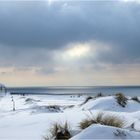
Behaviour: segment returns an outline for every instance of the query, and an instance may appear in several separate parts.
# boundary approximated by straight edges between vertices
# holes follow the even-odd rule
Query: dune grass
[[[140,103],[140,101],[138,97],[136,96],[134,97],[132,97],[131,100],[135,101],[139,103]]]
[[[100,97],[104,97],[104,96],[101,92],[99,93],[94,97],[96,98]]]
[[[80,104],[81,106],[85,104],[90,100],[94,98],[90,96],[88,96],[83,103]]]
[[[93,96],[88,96],[83,103],[79,104],[82,105],[86,104],[89,100],[94,99],[101,97],[105,97],[104,96],[102,93],[98,93],[96,96],[92,97]]]
[[[127,105],[127,101],[128,101],[127,97],[125,97],[125,95],[121,93],[117,93],[115,96],[117,97],[115,97],[117,102],[120,106],[125,107]]]
[[[89,118],[88,116],[88,118],[83,120],[84,121],[81,121],[79,125],[80,129],[84,129],[88,127],[93,124],[99,124],[104,125],[117,127],[122,128],[124,125],[124,121],[119,118],[115,117],[116,116],[104,115],[103,113],[99,113],[98,115],[97,113],[97,116],[93,118]]]
[[[70,128],[67,122],[66,121],[64,125],[56,123],[55,122],[50,130],[50,136],[46,136],[45,135],[44,140],[67,140],[71,138]]]

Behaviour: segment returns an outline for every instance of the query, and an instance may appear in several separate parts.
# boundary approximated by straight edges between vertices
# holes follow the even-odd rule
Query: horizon
[[[5,86],[8,88],[55,88],[59,87],[57,88],[62,87],[66,88],[69,87],[67,88],[72,87],[140,87],[140,85],[95,85],[97,86],[93,85],[95,86]]]
[[[105,1],[107,0],[99,1],[69,1],[65,0],[61,1],[60,0],[26,1],[19,0],[17,1],[0,1],[0,32],[1,30],[0,39],[0,82],[9,87],[23,87],[66,86],[122,86],[135,86],[140,85],[140,31],[139,27],[140,23],[140,2],[136,0],[129,1],[127,0]]]

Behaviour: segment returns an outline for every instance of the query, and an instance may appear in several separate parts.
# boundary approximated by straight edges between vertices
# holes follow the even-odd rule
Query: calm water
[[[88,87],[31,87],[25,88],[27,87],[22,88],[24,87],[14,88],[8,88],[8,91],[15,94],[40,94],[44,95],[49,94],[87,94],[92,95],[90,94],[94,95],[101,92],[102,93],[107,95],[110,94],[114,94],[120,92],[126,94],[124,95],[135,96],[140,96],[140,86],[92,86]]]

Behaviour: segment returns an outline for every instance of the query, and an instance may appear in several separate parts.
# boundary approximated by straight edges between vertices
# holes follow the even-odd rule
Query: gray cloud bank
[[[34,66],[53,67],[57,65],[53,57],[53,51],[62,50],[70,43],[75,42],[81,42],[81,43],[94,41],[101,42],[108,44],[112,44],[111,51],[107,52],[103,49],[98,52],[98,57],[95,62],[93,62],[93,58],[88,58],[88,63],[98,63],[99,62],[115,64],[127,63],[129,64],[134,63],[139,64],[140,60],[140,27],[139,29],[140,21],[140,4],[131,2],[132,3],[116,2],[79,2],[64,2],[56,2],[49,4],[45,1],[30,2],[26,1],[27,2],[0,2],[0,65],[3,66]],[[51,71],[49,68],[49,73]]]

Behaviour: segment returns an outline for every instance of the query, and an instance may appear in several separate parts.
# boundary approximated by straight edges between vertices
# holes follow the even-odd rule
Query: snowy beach
[[[64,95],[29,95],[25,96],[19,95],[12,95],[8,94],[4,96],[1,96],[0,101],[0,139],[5,140],[44,140],[44,136],[45,137],[50,135],[50,130],[54,123],[63,124],[67,122],[70,128],[71,135],[71,139],[131,139],[140,139],[140,103],[130,97],[127,97],[127,102],[125,106],[122,106],[117,102],[116,95],[110,96],[103,96],[93,97],[89,98],[88,96],[82,96],[74,95],[76,96]],[[80,122],[89,117],[91,118],[97,116],[100,111],[105,115],[115,116],[115,117],[119,118],[124,121],[124,126],[121,128],[99,124],[99,123],[92,125],[83,130],[79,127]],[[15,111],[13,111],[13,106],[12,97],[15,103]]]

